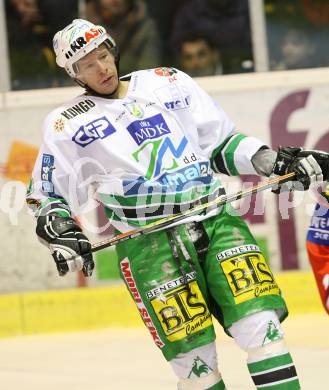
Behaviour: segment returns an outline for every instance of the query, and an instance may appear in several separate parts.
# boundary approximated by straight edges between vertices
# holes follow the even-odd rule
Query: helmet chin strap
[[[80,87],[85,88],[86,88],[86,84],[85,84],[80,80],[76,78],[73,78],[73,79]]]

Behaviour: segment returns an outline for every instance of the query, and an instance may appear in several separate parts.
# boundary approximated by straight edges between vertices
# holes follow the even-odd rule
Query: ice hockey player
[[[320,199],[317,203],[311,220],[311,223],[308,229],[306,245],[307,247],[308,256],[317,284],[323,306],[329,315],[329,202],[329,184],[327,183],[321,194],[322,195]]]
[[[320,181],[328,173],[319,153],[284,146],[275,152],[258,139],[240,134],[221,108],[187,75],[173,68],[160,68],[137,71],[118,79],[119,52],[111,36],[100,26],[78,19],[56,34],[53,42],[57,62],[86,92],[51,112],[44,122],[43,141],[34,169],[27,199],[37,218],[36,234],[49,247],[60,275],[81,269],[86,276],[90,276],[94,267],[89,242],[73,218],[87,199],[90,186],[95,189],[95,197],[104,205],[107,215],[117,232],[124,232],[174,214],[215,198],[224,192],[217,173],[228,175],[257,174],[266,176],[283,174],[289,171],[296,172],[296,182],[307,189],[312,181]],[[225,330],[247,354],[247,363],[253,382],[258,389],[300,389],[295,366],[285,343],[280,323],[287,315],[287,309],[269,265],[245,223],[227,206],[196,215],[180,224],[123,242],[117,246],[121,275],[154,341],[171,365],[178,379],[178,390],[226,389],[217,365],[213,318],[219,321]],[[80,254],[80,260],[65,260]]]

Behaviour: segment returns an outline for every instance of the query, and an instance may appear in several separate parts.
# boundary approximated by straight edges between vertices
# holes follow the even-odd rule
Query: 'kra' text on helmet
[[[56,33],[53,39],[53,45],[56,56],[56,61],[58,65],[66,70],[71,77],[76,78],[76,72],[73,65],[79,60],[105,42],[109,44],[110,48],[116,48],[116,45],[113,39],[102,26],[97,26],[90,22],[82,19],[75,19],[71,24]]]

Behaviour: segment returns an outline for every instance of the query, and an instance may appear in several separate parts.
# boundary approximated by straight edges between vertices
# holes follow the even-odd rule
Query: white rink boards
[[[120,390],[176,390],[176,380],[169,366],[152,342],[146,329],[115,329],[65,334],[19,337],[0,340],[0,389],[5,390]],[[329,339],[328,335],[329,317],[323,313],[292,315],[284,322],[286,337],[295,361],[303,390],[321,390],[329,388]],[[239,350],[232,340],[226,336],[219,329],[217,342],[220,368],[226,383],[228,390],[243,390],[254,389],[245,365],[245,353]]]

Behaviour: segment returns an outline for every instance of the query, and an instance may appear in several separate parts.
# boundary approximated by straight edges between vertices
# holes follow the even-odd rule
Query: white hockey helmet
[[[116,49],[116,45],[114,40],[106,31],[104,27],[96,25],[88,21],[81,19],[75,19],[72,23],[56,33],[53,39],[53,45],[56,56],[56,62],[60,67],[64,68],[71,77],[76,78],[76,71],[73,66],[75,62],[82,58],[90,52],[100,46],[105,41],[108,43],[110,48]]]

